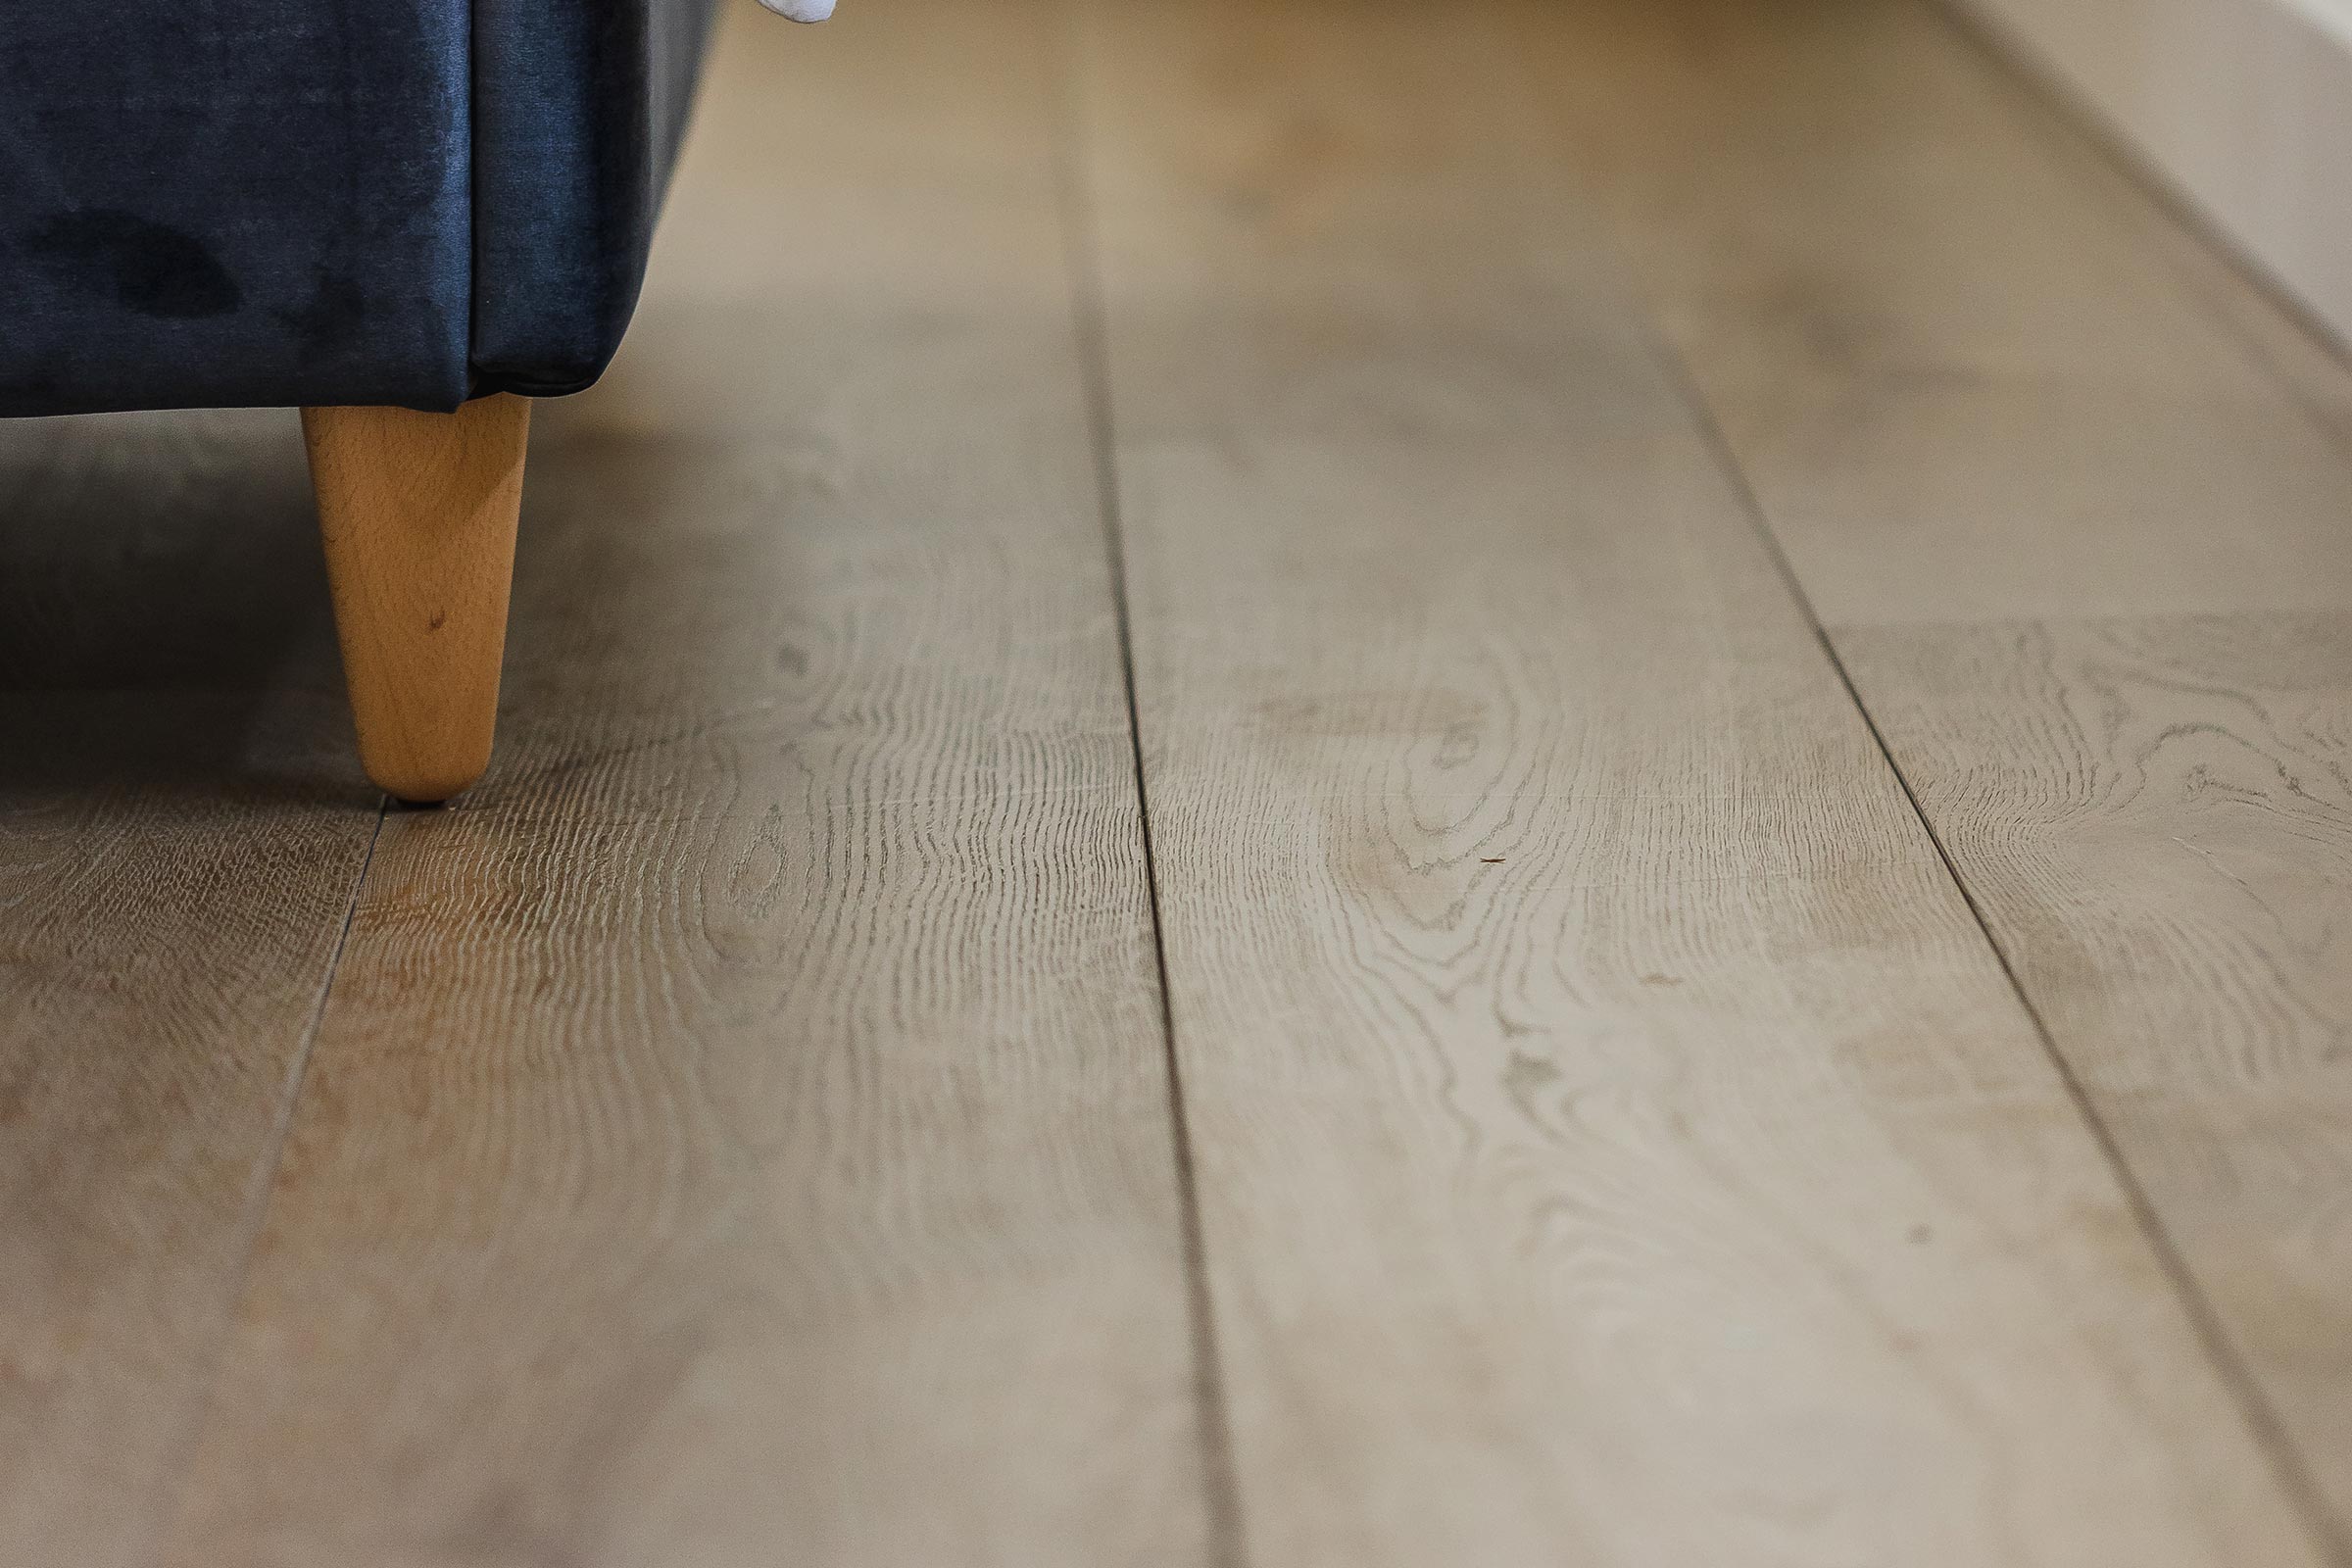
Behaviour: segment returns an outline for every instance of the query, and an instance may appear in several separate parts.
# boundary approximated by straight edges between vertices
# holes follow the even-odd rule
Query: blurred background
[[[861,0],[809,30],[731,0],[631,338],[602,385],[538,412],[496,771],[445,812],[381,811],[352,763],[292,418],[255,411],[12,422],[0,450],[0,1563],[1398,1568],[2324,1565],[2352,1556],[2352,386],[2325,322],[2347,319],[2332,122],[2344,34],[2298,0],[1947,8],[1928,0]]]

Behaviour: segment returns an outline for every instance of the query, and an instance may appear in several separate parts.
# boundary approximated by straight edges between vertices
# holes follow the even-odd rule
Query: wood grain
[[[2215,1339],[2253,1381],[2341,1555],[2352,1556],[2352,1226],[2341,1196],[2352,1159],[2352,462],[2345,441],[2352,373],[2315,349],[2063,122],[1928,7],[1886,0],[1805,8],[1627,3],[1520,13],[1572,160],[1628,249],[1901,767],[2218,1321]]]
[[[1041,10],[1023,0],[910,0],[807,33],[732,13],[632,344],[598,391],[543,411],[525,512],[501,768],[452,809],[390,817],[361,904],[167,1559],[185,1564],[1183,1564],[1200,1559],[1203,1510],[1177,1190],[1129,730],[1055,205]]]
[[[2314,1563],[2314,1547],[2003,974],[1671,384],[1596,238],[1546,170],[1545,133],[1490,11],[1096,0],[1082,40],[1147,774],[1179,1058],[1249,1557],[1268,1564]]]
[[[372,780],[402,802],[439,804],[471,786],[488,767],[493,742],[532,402],[512,394],[476,399],[452,415],[380,407],[305,409],[303,424],[361,758]]]
[[[227,1318],[298,1060],[376,821],[375,797],[353,767],[295,422],[281,412],[0,422],[0,1563],[114,1566],[142,1560],[158,1489],[178,1458]]]
[[[523,546],[501,773],[454,811],[377,819],[348,751],[292,420],[261,413],[0,426],[0,1563],[1346,1565],[2317,1564],[2307,1493],[2346,1512],[2345,890],[2352,887],[2352,570],[2341,549],[2352,381],[1980,55],[1897,0],[1490,0],[1422,17],[1373,0],[1076,0],[1086,284],[1099,283],[1184,1103],[1166,1078],[1116,629],[1053,174],[1057,8],[1044,0],[897,0],[811,33],[732,24],[634,340],[603,387],[546,411]],[[1688,361],[1894,755],[2190,1273],[2185,1302],[1665,368],[1617,252]],[[1191,1321],[1171,1110],[1190,1131],[1211,1318]]]
[[[2352,616],[2300,613],[1849,630],[1839,639],[1924,805],[1990,915],[2029,994],[2085,1081],[2245,1363],[2251,1367],[2343,1528],[2352,1510],[2352,1076],[2343,1046],[2352,1026]]]

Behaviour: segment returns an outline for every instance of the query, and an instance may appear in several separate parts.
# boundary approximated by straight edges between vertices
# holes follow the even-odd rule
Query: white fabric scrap
[[[820,23],[831,17],[834,7],[834,0],[759,0],[763,7],[773,13],[799,23]]]

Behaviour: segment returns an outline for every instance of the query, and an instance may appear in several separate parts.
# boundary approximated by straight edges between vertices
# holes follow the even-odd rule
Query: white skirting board
[[[2054,77],[2099,114],[2151,170],[2344,342],[2352,342],[2352,0],[1954,0],[2037,70]]]

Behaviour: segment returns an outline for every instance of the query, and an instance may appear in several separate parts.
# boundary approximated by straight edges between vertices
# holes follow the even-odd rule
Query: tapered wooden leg
[[[414,803],[439,803],[467,788],[486,770],[492,749],[529,418],[529,399],[501,394],[476,400],[449,416],[383,407],[318,407],[303,410],[304,427],[361,758],[369,777],[390,795]]]

